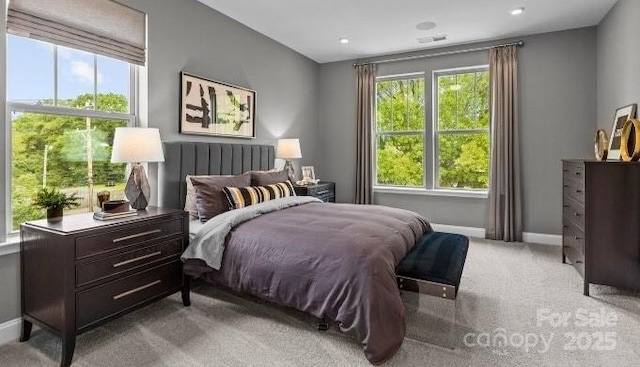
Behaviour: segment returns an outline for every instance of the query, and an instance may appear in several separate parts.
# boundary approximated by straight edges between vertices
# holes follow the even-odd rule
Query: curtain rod
[[[524,41],[520,41],[516,42],[497,45],[481,47],[468,49],[459,50],[442,52],[438,53],[417,55],[402,57],[386,59],[368,62],[356,63],[353,64],[354,67],[364,65],[377,64],[409,60],[425,58],[441,56],[457,54],[471,52],[479,51],[488,50],[492,48],[512,46],[524,46]]]

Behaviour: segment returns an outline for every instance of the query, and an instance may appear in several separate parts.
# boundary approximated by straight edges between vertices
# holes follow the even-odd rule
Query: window
[[[462,72],[436,72],[434,75],[437,93],[435,94],[436,118],[434,125],[434,140],[436,144],[436,174],[435,187],[447,189],[488,189],[489,171],[489,75],[485,67],[477,70],[469,70]]]
[[[479,67],[433,72],[433,118],[425,112],[429,106],[425,103],[428,99],[425,90],[426,79],[424,74],[395,77],[378,77],[376,85],[376,110],[374,134],[375,164],[375,185],[380,187],[421,188],[431,190],[488,190],[489,142],[489,80],[487,67]]]
[[[376,87],[375,143],[376,147],[376,181],[377,185],[419,187],[424,186],[425,112],[424,76],[401,79],[378,80]]]
[[[11,151],[10,159],[11,194],[9,206],[8,229],[15,232],[23,221],[44,218],[44,212],[32,206],[31,201],[35,193],[43,186],[55,187],[66,193],[76,193],[81,199],[81,206],[67,211],[67,213],[92,211],[97,204],[96,195],[99,191],[109,190],[113,199],[124,199],[125,164],[110,164],[111,146],[115,127],[133,126],[135,122],[135,66],[125,62],[48,43],[12,35],[7,35],[7,107],[10,114]]]

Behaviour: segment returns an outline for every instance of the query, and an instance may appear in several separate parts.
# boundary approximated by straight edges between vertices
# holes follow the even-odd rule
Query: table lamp
[[[291,159],[298,159],[302,158],[300,144],[298,139],[278,139],[278,142],[276,152],[276,158],[283,159],[285,160],[285,164],[284,168],[287,172],[290,180],[295,183],[295,169],[292,163]]]
[[[125,187],[125,194],[132,208],[140,210],[144,210],[148,205],[150,198],[150,186],[144,168],[140,163],[147,162],[164,162],[164,156],[160,136],[159,129],[155,128],[123,127],[117,127],[115,131],[111,160],[112,163],[132,163],[131,173]]]

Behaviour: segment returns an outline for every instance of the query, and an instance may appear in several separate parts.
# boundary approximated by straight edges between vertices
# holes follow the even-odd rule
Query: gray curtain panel
[[[357,80],[357,119],[356,124],[357,128],[356,135],[356,169],[355,204],[371,204],[373,200],[372,173],[372,125],[375,91],[375,64],[369,64],[356,66]]]
[[[514,241],[522,241],[522,217],[521,188],[518,117],[517,47],[513,46],[494,48],[490,50],[490,65],[491,111],[492,133],[488,219],[486,229],[486,238],[509,242]]]

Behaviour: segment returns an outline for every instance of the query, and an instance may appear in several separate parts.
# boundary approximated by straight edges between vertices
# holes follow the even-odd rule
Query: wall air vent
[[[437,42],[441,42],[447,40],[447,35],[440,35],[436,36],[422,37],[417,39],[418,43],[424,43],[422,44]]]

